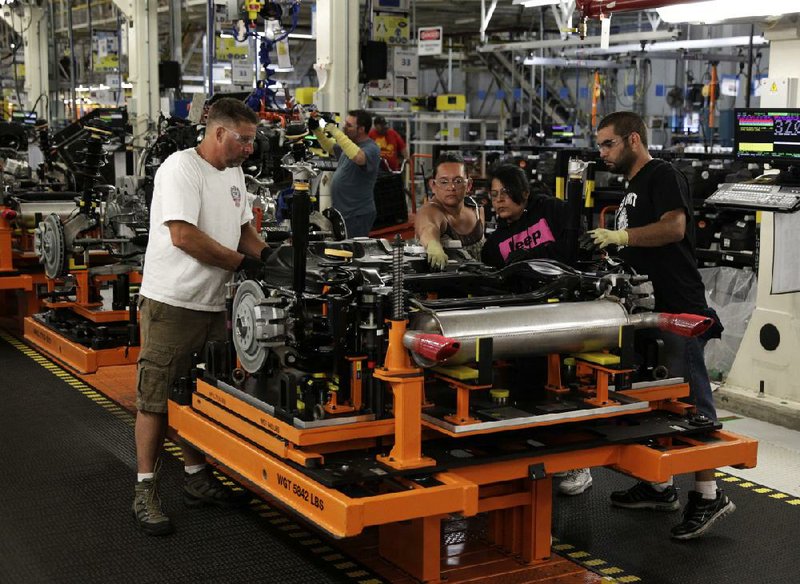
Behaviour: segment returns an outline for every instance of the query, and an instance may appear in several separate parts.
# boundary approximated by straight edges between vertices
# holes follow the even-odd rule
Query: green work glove
[[[448,258],[440,242],[436,240],[433,240],[428,243],[426,250],[427,252],[428,262],[431,268],[436,271],[442,271],[447,265]]]
[[[610,245],[615,245],[619,247],[623,247],[627,245],[629,240],[628,232],[625,230],[611,230],[600,228],[588,232],[596,246],[600,249],[604,249]]]

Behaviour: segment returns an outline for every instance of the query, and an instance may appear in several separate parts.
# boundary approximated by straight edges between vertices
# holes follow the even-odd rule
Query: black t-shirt
[[[619,255],[641,274],[649,275],[654,287],[655,310],[661,312],[702,314],[707,307],[702,280],[695,261],[693,209],[687,179],[670,164],[662,160],[652,159],[633,178],[628,185],[625,196],[616,212],[616,229],[641,227],[657,222],[667,212],[682,208],[686,215],[686,231],[682,241],[659,247],[624,247]]]
[[[511,223],[499,220],[497,229],[487,236],[481,252],[482,263],[501,268],[508,263],[509,256],[515,252],[523,252],[526,259],[548,258],[566,261],[566,251],[563,244],[567,212],[566,204],[562,200],[548,196],[532,194],[522,215],[518,220]]]

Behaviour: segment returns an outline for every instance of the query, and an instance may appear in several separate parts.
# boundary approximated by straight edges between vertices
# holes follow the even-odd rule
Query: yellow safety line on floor
[[[325,543],[298,523],[294,522],[291,515],[287,515],[262,499],[258,499],[248,506],[273,527],[283,532],[301,546],[310,550],[314,555],[345,576],[360,584],[385,584],[387,582],[328,545],[319,545]],[[46,356],[1,329],[0,338],[66,383],[128,425],[133,427],[135,419],[133,415],[98,391],[53,362]],[[163,450],[182,461],[181,447],[166,439]],[[240,491],[244,489],[225,475],[215,471],[215,475],[226,485]]]
[[[582,566],[603,577],[603,580],[612,583],[623,583],[642,582],[641,578],[637,576],[628,574],[621,568],[611,565],[605,560],[594,557],[588,552],[576,548],[572,545],[567,543],[563,543],[558,539],[554,537],[553,540],[552,549],[571,561]]]
[[[776,490],[742,478],[722,472],[718,471],[714,475],[720,482],[728,484],[734,484],[741,488],[749,490],[760,495],[765,495],[771,498],[788,504],[795,507],[800,506],[800,497],[782,492]]]

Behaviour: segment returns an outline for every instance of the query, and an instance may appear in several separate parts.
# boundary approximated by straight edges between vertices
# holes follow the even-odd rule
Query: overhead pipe
[[[576,0],[576,7],[584,18],[598,18],[602,15],[607,15],[617,12],[619,12],[654,9],[670,5],[685,4],[697,2],[699,0]]]

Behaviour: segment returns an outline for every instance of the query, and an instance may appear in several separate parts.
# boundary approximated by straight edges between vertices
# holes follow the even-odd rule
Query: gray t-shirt
[[[380,148],[373,140],[368,139],[358,144],[366,156],[366,163],[362,166],[357,165],[346,156],[337,145],[335,151],[339,154],[338,165],[333,177],[332,188],[333,207],[346,217],[351,216],[364,215],[375,211],[374,197],[373,193],[378,171],[380,159]]]

